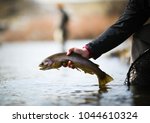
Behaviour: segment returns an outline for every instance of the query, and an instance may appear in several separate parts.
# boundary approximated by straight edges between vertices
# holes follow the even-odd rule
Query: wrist
[[[84,57],[89,58],[90,58],[90,53],[87,47],[85,45],[82,49],[84,53]]]

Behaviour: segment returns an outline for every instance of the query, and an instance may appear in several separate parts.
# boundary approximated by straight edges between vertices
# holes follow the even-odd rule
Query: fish
[[[50,56],[43,60],[41,64],[39,66],[40,70],[47,70],[54,69],[58,69],[63,66],[66,66],[69,60],[70,61],[71,61],[73,66],[78,70],[83,71],[86,73],[88,73],[92,75],[96,75],[98,79],[99,88],[105,87],[105,85],[109,82],[113,80],[113,78],[109,75],[103,71],[98,67],[100,66],[96,64],[90,60],[81,56],[80,54],[74,53],[74,52],[69,55],[66,55],[66,52],[61,52],[63,53],[57,53]]]

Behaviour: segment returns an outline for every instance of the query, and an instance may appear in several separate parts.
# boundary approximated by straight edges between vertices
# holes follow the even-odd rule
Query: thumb
[[[73,51],[74,53],[74,49],[76,48],[72,48],[68,50],[66,54],[66,55],[70,55]]]

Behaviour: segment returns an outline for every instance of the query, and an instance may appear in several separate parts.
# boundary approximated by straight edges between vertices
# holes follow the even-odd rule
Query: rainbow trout
[[[42,70],[57,69],[63,66],[67,65],[68,61],[72,61],[73,66],[78,70],[82,70],[86,73],[93,74],[91,75],[96,74],[98,78],[99,86],[100,88],[105,87],[105,85],[109,82],[113,80],[113,78],[100,69],[98,65],[87,59],[76,53],[72,53],[71,55],[67,56],[66,53],[57,53],[59,54],[55,54],[51,56],[50,56],[47,58],[39,65],[41,71]]]

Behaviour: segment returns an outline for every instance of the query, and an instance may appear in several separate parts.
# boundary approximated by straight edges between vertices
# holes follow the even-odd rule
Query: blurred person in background
[[[133,34],[132,49],[131,57],[132,61],[135,61],[139,56],[141,54],[146,50],[150,48],[150,22],[148,22],[148,20],[150,16],[150,0],[129,0],[125,10],[116,23],[111,26],[102,34],[92,41],[81,48],[77,48],[75,47],[71,48],[67,51],[67,55],[69,55],[73,52],[77,53],[88,59],[91,58],[97,59],[99,57],[103,54],[109,51],[117,46],[123,42]],[[72,67],[73,69],[73,65],[71,61],[69,61],[67,66]]]
[[[61,42],[62,46],[62,51],[66,50],[65,49],[65,42],[67,41],[68,35],[68,29],[67,28],[69,20],[69,16],[65,10],[64,8],[64,4],[60,3],[58,3],[57,6],[56,6],[60,13],[60,19],[58,27],[54,33],[54,40],[57,40]]]

